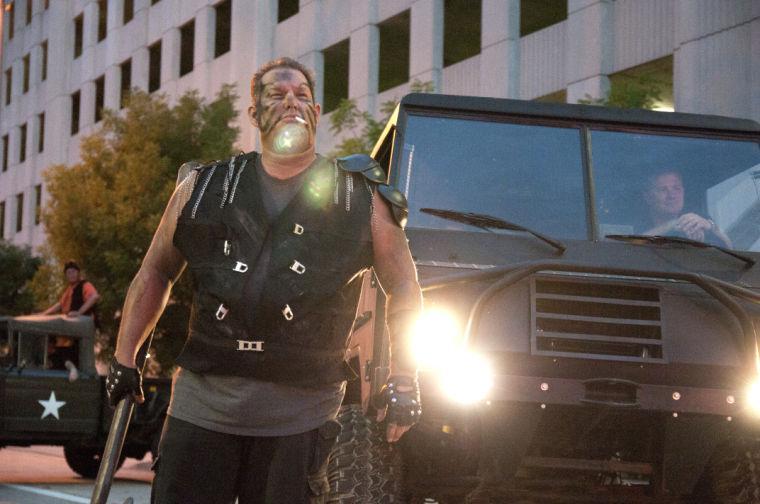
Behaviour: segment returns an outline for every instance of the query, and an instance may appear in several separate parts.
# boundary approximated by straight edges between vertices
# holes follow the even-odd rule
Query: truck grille
[[[632,283],[621,283],[592,278],[587,279],[538,276],[531,279],[531,350],[534,355],[558,356],[608,360],[653,362],[664,360],[662,340],[660,290],[656,287]]]

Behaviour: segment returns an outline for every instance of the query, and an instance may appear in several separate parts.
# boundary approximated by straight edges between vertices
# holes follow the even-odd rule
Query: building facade
[[[0,120],[2,159],[0,176],[0,237],[17,244],[41,245],[45,238],[38,216],[46,196],[42,173],[51,164],[78,162],[80,138],[98,129],[102,108],[118,109],[130,87],[166,94],[170,100],[193,88],[210,98],[226,83],[234,84],[240,98],[236,108],[242,113],[249,104],[249,80],[254,69],[275,56],[292,56],[316,70],[318,100],[326,105],[319,131],[319,150],[326,153],[336,143],[329,131],[329,115],[342,98],[353,98],[360,108],[378,113],[383,103],[402,97],[416,83],[427,83],[441,93],[574,102],[602,97],[621,79],[652,77],[660,84],[659,109],[760,119],[760,0],[14,0],[4,0]],[[247,150],[257,147],[253,128],[241,118],[240,149]]]

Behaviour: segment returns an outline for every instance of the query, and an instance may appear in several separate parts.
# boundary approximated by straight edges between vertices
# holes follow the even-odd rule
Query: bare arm
[[[74,316],[78,316],[84,313],[87,313],[90,308],[98,301],[100,300],[100,295],[96,292],[88,298],[79,309],[71,312],[68,314]]]
[[[171,198],[139,270],[129,288],[122,312],[122,318],[118,336],[115,354],[116,360],[124,366],[134,367],[138,349],[158,320],[166,305],[172,287],[185,267],[185,260],[173,244],[173,238],[179,214],[190,196],[195,178],[192,174],[178,186]]]
[[[376,192],[373,199],[374,211],[372,221],[372,230],[375,272],[388,298],[386,312],[389,318],[403,311],[418,312],[422,307],[422,296],[415,268],[404,231],[397,224],[386,201]],[[403,375],[416,377],[416,372],[408,357],[408,342],[403,340],[410,335],[406,332],[391,331],[391,376]],[[412,425],[399,425],[390,421],[386,428],[386,441],[397,442]],[[414,388],[398,386],[397,392],[413,392]],[[377,420],[381,422],[387,412],[385,409],[378,411]]]
[[[422,308],[422,296],[415,267],[404,231],[397,224],[386,201],[376,192],[373,200],[374,210],[372,224],[372,230],[375,271],[388,299],[386,312],[389,318],[399,312],[407,310],[418,311]],[[415,374],[417,370],[408,368],[408,364],[394,359],[391,363],[391,374]],[[391,348],[397,348],[407,342],[396,341],[399,335],[392,335]]]
[[[41,313],[43,315],[47,315],[54,314],[60,311],[61,310],[61,306],[60,302],[58,302],[53,305]]]

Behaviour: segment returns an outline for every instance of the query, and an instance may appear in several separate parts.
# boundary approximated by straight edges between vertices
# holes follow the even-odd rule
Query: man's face
[[[683,209],[684,203],[684,190],[681,178],[677,173],[665,173],[656,177],[652,185],[647,193],[647,201],[651,209],[655,214],[671,218],[678,217]]]
[[[66,280],[69,283],[76,283],[79,279],[79,272],[80,271],[75,268],[69,268],[65,270],[65,274]]]
[[[315,103],[306,78],[301,72],[290,68],[274,68],[262,76],[262,90],[252,122],[259,128],[265,145],[279,153],[299,153],[314,146],[316,129],[321,107]],[[249,108],[249,115],[254,112]]]

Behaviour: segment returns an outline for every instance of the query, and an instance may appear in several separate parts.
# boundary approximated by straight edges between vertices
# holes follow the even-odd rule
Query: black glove
[[[422,412],[420,398],[420,393],[418,381],[416,377],[406,376],[391,376],[381,392],[381,400],[380,407],[387,406],[387,413],[386,418],[389,423],[393,423],[400,426],[411,426],[418,422]],[[399,391],[398,387],[408,388],[411,387],[411,391]]]
[[[110,362],[108,374],[106,380],[106,389],[110,405],[114,408],[123,397],[132,395],[143,396],[141,372],[135,368],[132,368],[119,364],[115,357]]]

